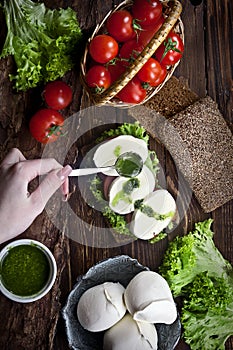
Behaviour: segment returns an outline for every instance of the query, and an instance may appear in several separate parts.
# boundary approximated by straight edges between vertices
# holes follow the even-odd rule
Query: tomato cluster
[[[45,87],[43,92],[43,96],[46,104],[48,108],[43,108],[36,112],[32,117],[29,124],[30,133],[36,140],[44,144],[50,143],[55,141],[62,133],[62,129],[64,122],[64,118],[59,111],[67,107],[71,103],[72,99],[72,90],[67,84],[62,81],[54,81],[48,83]]]
[[[86,74],[86,83],[92,89],[94,93],[100,93],[111,85],[115,81],[119,78],[126,69],[137,57],[164,23],[163,8],[162,3],[158,0],[135,0],[130,9],[124,9],[113,12],[107,19],[104,33],[96,35],[90,42],[88,52],[91,59],[89,67]],[[167,67],[174,64],[179,61],[182,56],[184,50],[184,46],[182,40],[179,35],[172,31],[150,59],[146,63],[131,81],[118,93],[117,97],[122,101],[128,103],[140,103],[145,99],[148,87],[155,87],[161,84],[164,80],[167,74]]]

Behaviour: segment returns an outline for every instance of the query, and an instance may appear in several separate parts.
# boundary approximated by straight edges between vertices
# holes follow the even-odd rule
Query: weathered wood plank
[[[60,311],[65,302],[69,292],[76,281],[77,276],[84,273],[95,263],[105,258],[121,254],[126,254],[139,259],[141,263],[156,271],[162,260],[168,241],[164,240],[155,245],[148,246],[148,242],[138,241],[117,247],[102,248],[94,248],[89,245],[83,245],[67,238],[64,234],[67,228],[65,224],[61,234],[44,212],[22,236],[29,237],[41,240],[54,252],[58,265],[58,278],[52,291],[40,301],[29,305],[23,305],[11,302],[0,294],[0,348],[4,350],[26,349],[49,349],[64,350],[68,348],[63,320],[60,316]],[[232,35],[232,2],[225,0],[198,1],[200,5],[194,6],[195,1],[182,0],[183,8],[182,19],[185,26],[185,54],[176,72],[176,76],[182,76],[188,81],[189,87],[200,96],[208,94],[218,102],[220,109],[227,121],[232,121],[231,59],[232,49],[230,42]],[[13,146],[17,146],[24,152],[25,156],[30,158],[41,157],[44,148],[29,137],[28,122],[31,115],[41,104],[39,88],[27,93],[16,94],[13,90],[7,74],[13,70],[13,60],[9,58],[0,61],[0,146],[1,158]],[[120,0],[73,0],[45,0],[45,4],[52,8],[71,6],[77,12],[77,16],[86,38],[90,35],[95,26],[115,4],[119,4]],[[215,241],[220,250],[227,259],[233,263],[232,202],[212,212],[214,220]],[[74,91],[74,100],[65,113],[67,117],[76,112],[80,106],[84,108],[89,106],[89,102],[83,92],[79,80],[78,63],[76,69],[67,74],[65,78]],[[192,229],[194,222],[202,220],[207,217],[202,211],[196,200],[192,198],[190,205],[179,228],[179,234],[184,234]],[[158,148],[158,152],[167,170],[167,179],[169,187],[173,187],[177,180],[175,172],[172,166],[172,161],[163,149]],[[82,216],[88,216],[88,220],[93,221],[93,212],[84,204],[79,204],[80,197],[77,191],[70,201],[71,207]],[[79,148],[85,144],[85,136],[72,146],[66,157],[66,162],[71,163],[75,161]],[[2,47],[6,32],[4,18],[0,10],[0,47]],[[232,338],[226,343],[226,350],[233,350],[233,342]],[[188,346],[180,342],[176,350],[188,350]],[[94,222],[103,226],[103,219],[98,215]],[[84,225],[80,223],[79,229],[85,231]],[[94,136],[90,133],[88,137],[88,141]],[[80,47],[80,56],[84,47]],[[59,149],[56,155],[59,158]]]
[[[185,30],[185,49],[183,58],[180,63],[175,73],[178,76],[182,76],[186,79],[191,90],[197,93],[200,97],[204,97],[206,94],[206,79],[205,46],[204,20],[203,17],[204,7],[203,0],[199,6],[193,6],[190,1],[183,0],[181,1],[183,8],[181,18],[184,24]]]
[[[219,105],[220,109],[226,120],[233,122],[233,116],[232,112],[233,100],[232,77],[232,40],[233,36],[232,27],[232,21],[233,5],[232,1],[224,0],[219,0],[215,1],[207,1],[205,15],[206,35],[205,39],[206,61],[206,69],[207,89],[208,93]]]

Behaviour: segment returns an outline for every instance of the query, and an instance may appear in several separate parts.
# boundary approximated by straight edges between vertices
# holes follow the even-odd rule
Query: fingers
[[[31,194],[30,199],[33,200],[36,206],[39,206],[39,211],[42,211],[45,206],[47,202],[50,198],[60,186],[66,182],[68,183],[68,176],[72,170],[72,168],[68,165],[58,171],[53,171],[48,174],[44,179],[36,190]]]
[[[68,177],[64,182],[61,187],[62,194],[65,196],[69,194],[69,182]]]
[[[20,151],[20,150],[16,148],[12,148],[9,152],[4,159],[1,164],[2,166],[11,165],[17,163],[21,161],[25,161],[26,159]]]
[[[52,159],[46,158],[48,159],[43,159],[27,160],[22,163],[21,164],[22,171],[21,171],[23,178],[24,176],[25,181],[29,182],[33,179],[37,177],[39,175],[43,175],[47,174],[52,171],[62,169],[62,165],[56,161],[57,160],[50,158]]]

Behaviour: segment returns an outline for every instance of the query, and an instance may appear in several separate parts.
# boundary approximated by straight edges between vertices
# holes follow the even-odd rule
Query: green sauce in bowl
[[[48,259],[46,255],[42,249],[38,248],[34,245],[28,245],[20,245],[10,248],[8,252],[4,258],[1,265],[1,278],[2,282],[7,289],[16,295],[23,296],[30,296],[35,294],[39,292],[46,284],[49,278],[50,272],[50,267]]]

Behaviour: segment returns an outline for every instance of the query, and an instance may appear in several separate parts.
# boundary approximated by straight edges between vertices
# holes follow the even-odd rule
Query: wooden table
[[[67,238],[67,228],[65,219],[61,231],[50,221],[50,216],[45,210],[22,236],[37,239],[45,243],[54,253],[58,266],[58,276],[54,287],[50,293],[41,300],[31,304],[21,304],[15,303],[0,295],[0,349],[18,350],[51,349],[61,350],[68,349],[64,324],[60,313],[70,291],[75,283],[77,276],[84,273],[95,263],[106,258],[122,254],[126,254],[137,259],[143,264],[155,271],[158,267],[168,243],[167,238],[154,245],[139,240],[131,243],[107,248],[92,247],[89,243],[84,245],[72,239]],[[232,113],[231,59],[232,49],[230,44],[232,9],[232,2],[227,0],[189,1],[182,0],[183,8],[182,18],[185,28],[185,53],[175,75],[184,77],[192,90],[202,97],[208,94],[218,103],[220,110],[227,122],[232,123]],[[10,57],[0,61],[0,148],[2,158],[12,146],[17,147],[29,158],[41,157],[43,153],[43,147],[31,138],[28,129],[28,121],[33,112],[41,106],[40,89],[34,89],[25,93],[16,93],[13,89],[7,75],[13,70],[13,62]],[[227,203],[210,214],[205,214],[194,197],[193,197],[183,220],[179,227],[179,233],[184,234],[193,228],[194,223],[210,217],[214,219],[213,227],[215,234],[214,239],[218,247],[226,259],[233,263],[233,218],[232,213],[233,201]],[[45,4],[53,8],[71,6],[76,12],[85,37],[89,36],[95,26],[114,5],[121,2],[117,0],[81,0],[44,0]],[[79,66],[77,61],[77,68],[66,75],[65,79],[71,86],[74,92],[74,98],[72,103],[63,114],[67,117],[90,105],[79,82]],[[70,200],[73,210],[85,217],[90,223],[95,215],[88,206],[79,202],[77,190]],[[67,155],[66,162],[74,163],[77,153],[77,148],[89,141],[90,133],[86,133],[79,142],[73,144]],[[0,47],[2,47],[6,33],[4,17],[1,11],[0,16],[1,29],[0,34]],[[233,337],[226,342],[226,350],[233,350]],[[181,341],[177,346],[178,350],[190,348]],[[80,225],[76,230],[85,231],[84,223],[80,219]],[[102,218],[96,219],[103,226]],[[171,168],[169,175],[172,179],[173,174]],[[169,163],[165,165],[169,173]],[[159,155],[163,159],[163,150]],[[80,47],[80,55],[84,48]]]

